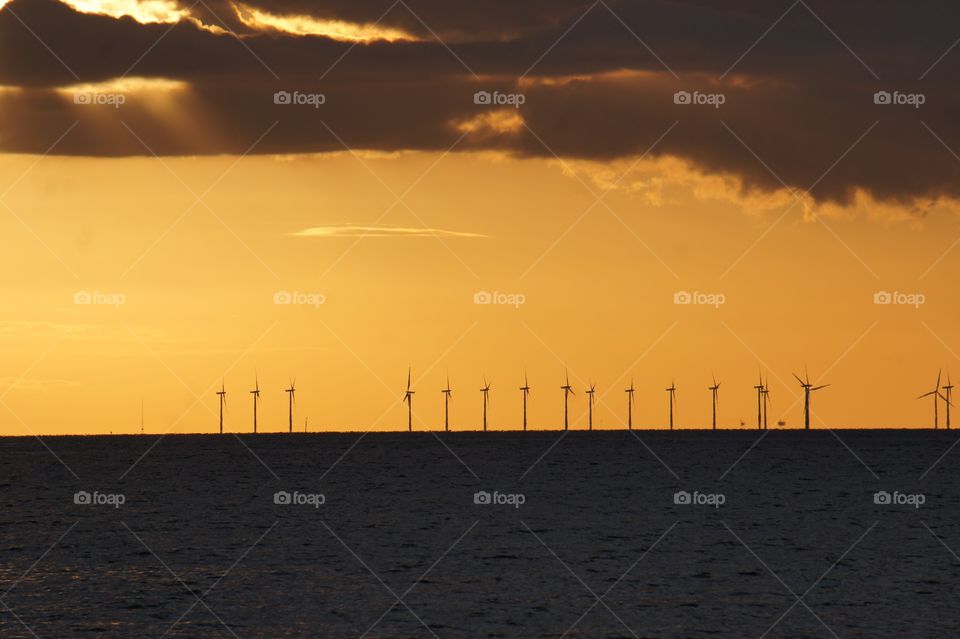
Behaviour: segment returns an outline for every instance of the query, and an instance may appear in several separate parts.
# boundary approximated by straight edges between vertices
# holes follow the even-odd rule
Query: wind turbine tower
[[[525,373],[524,385],[518,389],[521,390],[522,394],[523,422],[523,431],[526,432],[527,428],[527,401],[530,390],[526,370]]]
[[[486,432],[487,430],[487,416],[489,400],[489,392],[491,387],[484,376],[484,386],[480,389],[483,395],[483,431]]]
[[[793,374],[803,388],[804,390],[804,418],[805,430],[809,430],[810,426],[810,393],[817,390],[830,386],[830,384],[826,384],[818,386],[814,386],[810,383],[808,371],[805,370],[805,380],[800,378],[795,374]]]
[[[408,432],[412,432],[412,397],[415,393],[415,391],[411,390],[411,370],[408,366],[408,376],[405,394],[402,401],[408,404]]]
[[[257,432],[257,418],[258,408],[260,393],[258,379],[257,377],[255,385],[255,389],[250,391],[253,396],[253,431],[255,435]]]
[[[295,403],[295,380],[293,380],[290,387],[284,391],[288,394],[288,423],[289,433],[293,433],[293,410]]]
[[[590,388],[585,391],[588,396],[588,428],[591,432],[593,429],[593,408],[595,401],[595,385],[591,382]]]
[[[225,395],[226,395],[223,381],[222,380],[221,390],[215,393],[219,396],[219,433],[223,435],[223,415],[225,404]]]
[[[934,430],[938,429],[939,420],[938,411],[938,398],[946,400],[946,399],[940,392],[940,384],[942,371],[938,371],[938,376],[936,384],[933,390],[918,397],[917,400],[929,396],[933,396],[934,404]]]
[[[671,431],[674,429],[674,418],[675,396],[676,387],[673,381],[671,383],[671,387],[665,389],[669,395],[669,427]]]
[[[946,425],[947,431],[951,429],[950,409],[952,402],[952,390],[953,386],[948,373],[947,385],[942,387],[946,392],[945,400],[946,408]]]
[[[718,390],[721,384],[717,382],[714,375],[713,380],[713,385],[707,389],[712,392],[712,428],[715,432],[717,428],[717,422],[718,396]]]
[[[446,387],[441,391],[444,395],[444,403],[445,425],[445,431],[449,432],[449,403],[451,396],[452,391],[450,387],[449,376],[447,374],[447,380]]]
[[[564,391],[564,431],[567,431],[569,426],[568,419],[568,398],[570,394],[575,394],[570,384],[569,379],[569,374],[567,370],[566,377],[566,384],[560,388]]]
[[[757,422],[758,430],[762,430],[762,417],[763,411],[762,407],[763,393],[764,388],[763,383],[762,377],[760,377],[759,384],[753,387],[757,392]]]
[[[634,402],[634,392],[635,392],[633,380],[632,378],[631,381],[630,388],[624,389],[628,396],[628,430],[632,430],[632,410]]]

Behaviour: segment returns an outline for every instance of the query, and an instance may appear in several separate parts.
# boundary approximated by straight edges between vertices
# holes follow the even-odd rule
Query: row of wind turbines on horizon
[[[934,402],[934,429],[939,429],[939,401],[943,401],[946,407],[946,429],[951,429],[952,384],[948,375],[946,384],[942,385],[942,371],[938,371],[938,376],[934,389],[921,395],[917,399],[932,397]],[[769,381],[761,374],[753,388],[757,393],[757,428],[764,431],[768,428],[768,408],[771,404]],[[813,385],[806,369],[804,377],[793,374],[803,390],[804,396],[804,430],[810,430],[810,394],[832,384]],[[416,393],[412,385],[412,369],[408,368],[407,385],[401,401],[407,405],[408,419],[408,431],[413,432],[413,397]],[[571,384],[568,371],[565,375],[565,383],[559,387],[563,394],[563,430],[569,430],[569,397],[576,394]],[[719,390],[722,384],[712,375],[712,385],[706,388],[711,392],[712,429],[717,431],[717,418],[719,406]],[[484,376],[480,391],[482,395],[482,431],[488,431],[488,413],[491,385]],[[522,398],[522,431],[528,430],[527,408],[531,387],[525,372],[523,385],[518,388]],[[296,391],[295,380],[291,380],[289,387],[284,390],[288,397],[288,432],[293,433],[294,409],[296,405]],[[445,387],[440,391],[444,398],[444,431],[450,431],[450,404],[453,392],[448,375]],[[672,381],[669,387],[664,389],[668,394],[668,421],[670,430],[674,430],[674,420],[676,405],[676,384]],[[623,391],[627,394],[626,410],[628,431],[633,429],[633,412],[636,390],[632,379],[630,386]],[[593,411],[596,401],[596,386],[592,382],[584,392],[587,396],[588,430],[593,431]],[[253,399],[253,433],[258,433],[258,417],[261,390],[256,376],[255,386],[249,393]],[[219,433],[223,433],[223,419],[227,393],[222,382],[221,389],[215,393],[219,399]],[[776,424],[781,427],[786,425],[786,421],[780,420]],[[307,432],[307,422],[305,418],[303,432]],[[740,420],[741,428],[747,424]]]

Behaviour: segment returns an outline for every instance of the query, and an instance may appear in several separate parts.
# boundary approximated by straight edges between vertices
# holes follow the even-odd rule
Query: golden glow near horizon
[[[81,83],[55,88],[58,93],[70,96],[77,93],[127,93],[150,92],[168,92],[187,89],[189,85],[184,81],[160,78],[122,77],[95,83]]]
[[[320,36],[347,42],[369,43],[376,41],[394,42],[399,41],[416,41],[416,37],[401,30],[380,25],[356,23],[339,20],[325,20],[306,15],[280,15],[268,12],[240,3],[234,3],[239,19],[248,27],[259,30],[272,30],[294,35]]]
[[[61,0],[66,4],[79,12],[109,16],[115,18],[128,16],[143,24],[156,23],[175,23],[189,16],[188,12],[179,8],[178,4],[172,0]]]
[[[7,240],[0,267],[18,276],[0,285],[0,394],[0,433],[139,432],[140,398],[145,398],[146,432],[214,432],[219,381],[226,378],[229,432],[251,431],[250,391],[257,375],[262,389],[261,431],[286,431],[287,405],[283,389],[297,378],[297,429],[308,417],[311,430],[395,430],[407,426],[402,398],[408,365],[414,369],[414,429],[440,428],[447,371],[452,382],[451,425],[457,431],[480,426],[482,378],[489,380],[491,429],[518,428],[524,369],[532,387],[528,413],[532,429],[562,426],[562,380],[567,366],[577,394],[571,401],[571,427],[584,428],[587,414],[582,392],[591,381],[597,384],[596,429],[624,427],[624,388],[635,380],[637,428],[666,428],[667,385],[677,382],[677,429],[709,425],[711,373],[720,381],[720,428],[755,427],[757,370],[763,368],[771,387],[770,424],[802,425],[802,393],[792,376],[808,365],[814,383],[832,383],[813,397],[813,427],[931,427],[932,406],[916,400],[960,351],[954,275],[959,254],[947,252],[959,228],[956,208],[940,202],[925,217],[911,216],[889,204],[890,218],[879,220],[867,201],[852,208],[821,207],[815,220],[805,220],[798,207],[776,224],[789,202],[773,196],[753,202],[724,177],[700,175],[678,160],[642,161],[596,206],[596,195],[632,163],[517,159],[492,153],[406,153],[277,156],[98,159],[0,155],[0,182],[12,214],[0,214],[0,232]],[[923,304],[876,304],[875,295],[881,292],[924,296]],[[674,303],[682,291],[701,299],[722,294],[723,304]],[[215,184],[200,206],[194,198]],[[394,195],[414,186],[399,205]]]

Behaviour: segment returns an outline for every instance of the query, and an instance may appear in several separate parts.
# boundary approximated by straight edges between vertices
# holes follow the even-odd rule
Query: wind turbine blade
[[[830,384],[823,384],[825,385],[815,386],[817,387],[812,387],[811,390],[812,391],[818,390],[832,385]]]
[[[917,397],[916,399],[921,399],[929,396],[934,394],[937,391],[930,391],[930,392],[923,394]]]
[[[804,385],[804,381],[797,375],[798,374],[792,373],[793,375],[801,385]]]

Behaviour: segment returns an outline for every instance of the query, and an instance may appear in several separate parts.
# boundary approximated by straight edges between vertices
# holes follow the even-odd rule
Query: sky
[[[949,4],[717,1],[601,2],[333,1],[0,0],[0,273],[0,435],[139,433],[142,400],[146,433],[216,432],[219,385],[227,389],[226,432],[252,430],[252,388],[260,382],[260,431],[288,430],[287,387],[296,384],[295,430],[379,430],[406,429],[405,380],[412,369],[414,429],[443,428],[443,388],[450,379],[452,430],[479,428],[484,380],[490,383],[490,429],[519,428],[524,375],[530,381],[530,428],[562,428],[564,378],[571,380],[571,428],[588,427],[586,388],[597,385],[594,429],[624,428],[630,381],[635,387],[634,427],[667,428],[668,385],[677,384],[676,429],[709,427],[713,379],[720,381],[718,426],[756,428],[758,375],[770,388],[769,426],[802,427],[804,398],[794,373],[828,387],[813,393],[812,428],[932,427],[933,399],[916,397],[944,383],[960,352],[955,275],[960,261],[958,72],[957,7]]]

